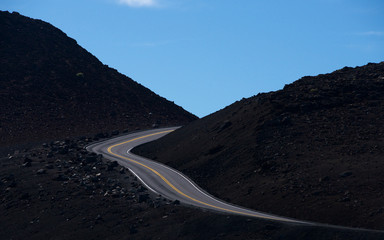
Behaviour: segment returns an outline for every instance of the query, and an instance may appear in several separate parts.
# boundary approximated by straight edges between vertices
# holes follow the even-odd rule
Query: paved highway
[[[286,222],[300,224],[313,224],[308,222],[296,220],[264,213],[229,204],[210,195],[200,188],[191,180],[178,171],[160,163],[133,154],[129,151],[136,146],[155,140],[173,131],[178,128],[166,128],[139,132],[111,139],[88,146],[87,150],[103,155],[107,159],[116,161],[121,165],[127,168],[150,190],[170,200],[179,200],[181,203],[207,209],[226,213]]]

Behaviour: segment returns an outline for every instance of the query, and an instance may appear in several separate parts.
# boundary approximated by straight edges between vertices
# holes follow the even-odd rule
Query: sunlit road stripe
[[[151,191],[157,194],[159,194],[159,193],[150,187],[136,174],[132,169],[128,168],[130,172],[142,182],[145,186],[146,187]]]
[[[273,220],[277,220],[281,221],[299,223],[304,223],[299,221],[276,217],[270,216],[266,216],[255,214],[247,213],[220,207],[207,203],[201,201],[189,196],[181,191],[177,188],[165,178],[165,177],[155,170],[148,166],[135,160],[120,155],[112,152],[113,148],[121,145],[148,137],[157,135],[167,133],[174,131],[175,130],[166,130],[168,131],[164,131],[151,134],[139,137],[126,141],[108,147],[107,152],[117,157],[127,160],[131,162],[139,165],[151,171],[161,178],[163,181],[175,191],[181,195],[193,201],[201,204],[207,206],[223,211],[249,216],[267,219]]]

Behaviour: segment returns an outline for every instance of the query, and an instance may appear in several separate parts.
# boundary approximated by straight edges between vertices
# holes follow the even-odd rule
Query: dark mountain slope
[[[89,142],[77,139],[73,139],[65,141],[56,141],[24,151],[19,151],[6,158],[0,158],[0,190],[1,194],[0,203],[0,233],[1,239],[26,239],[30,240],[53,239],[86,239],[90,240],[107,239],[156,239],[179,240],[209,239],[232,240],[236,239],[291,240],[338,240],[342,239],[355,240],[383,240],[384,233],[294,225],[281,223],[260,219],[250,219],[245,217],[219,214],[194,208],[183,206],[161,198],[144,188],[138,179],[125,168],[117,167],[112,163],[85,151],[84,146]],[[59,149],[65,147],[69,148],[68,153],[62,154]]]
[[[0,12],[0,142],[0,146],[4,146],[46,139],[62,138],[66,137],[114,130],[133,129],[138,127],[147,128],[154,124],[161,125],[175,125],[187,123],[197,118],[174,104],[161,97],[129,78],[103,64],[60,30],[45,22],[25,17],[16,13]]]
[[[306,77],[286,86],[280,91],[261,94],[235,103],[222,110],[195,122],[157,141],[135,149],[136,153],[145,155],[170,165],[184,172],[209,192],[230,202],[259,210],[295,218],[348,226],[383,229],[384,219],[384,177],[383,173],[384,163],[384,62],[355,68],[344,68],[335,72],[315,77]]]

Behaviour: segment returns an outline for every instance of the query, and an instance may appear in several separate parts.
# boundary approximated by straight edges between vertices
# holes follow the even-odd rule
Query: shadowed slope
[[[384,179],[382,172],[384,165],[384,62],[356,68],[344,68],[329,74],[303,78],[285,87],[280,91],[261,94],[235,103],[213,114],[195,122],[157,141],[135,149],[135,153],[163,162],[184,172],[209,192],[228,201],[258,210],[299,219],[357,227],[381,229],[384,223],[383,199]]]
[[[68,37],[60,30],[45,22],[25,17],[16,13],[0,12],[0,117],[0,146],[10,145],[45,139],[61,138],[105,131],[129,129],[134,129],[138,127],[147,128],[153,125],[176,125],[185,124],[197,118],[169,101],[161,97],[129,78],[103,64],[99,60],[77,44],[75,40]]]

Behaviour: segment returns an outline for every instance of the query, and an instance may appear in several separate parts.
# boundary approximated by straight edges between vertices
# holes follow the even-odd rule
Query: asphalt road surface
[[[136,146],[155,140],[177,129],[177,127],[143,131],[111,139],[88,146],[86,150],[101,154],[109,160],[116,161],[121,165],[127,168],[149,189],[155,193],[171,200],[177,200],[184,204],[226,213],[286,222],[297,224],[312,224],[312,223],[281,217],[260,212],[229,204],[210,195],[200,188],[191,180],[180,172],[165,165],[130,153],[130,150]]]

